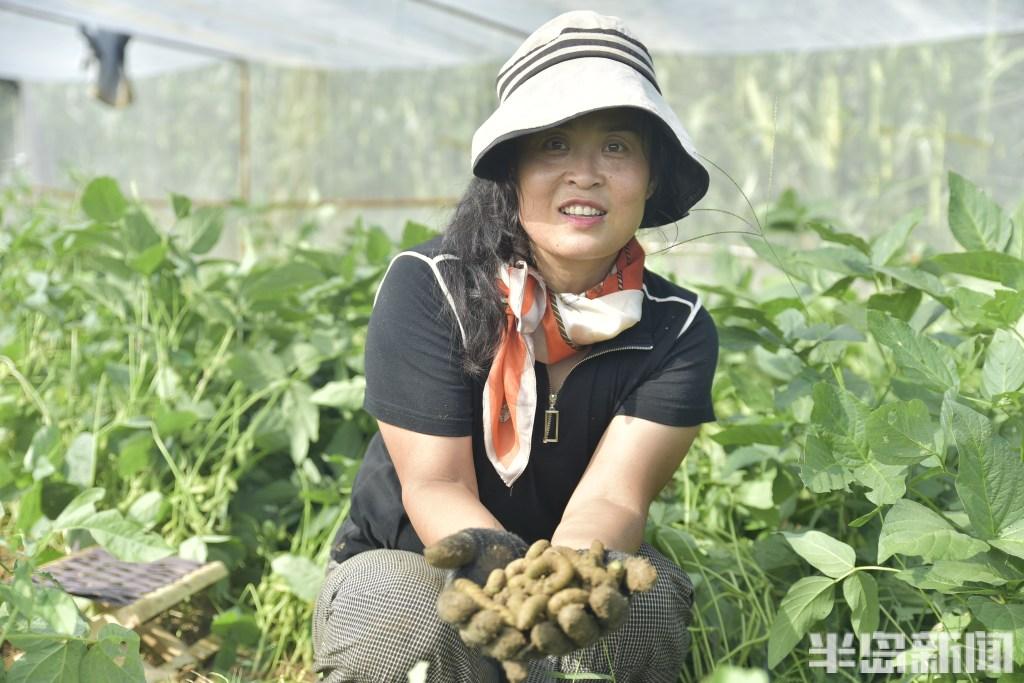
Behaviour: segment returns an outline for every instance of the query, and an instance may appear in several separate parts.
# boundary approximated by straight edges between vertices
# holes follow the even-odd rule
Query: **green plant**
[[[908,254],[907,239],[922,216],[916,211],[871,241],[819,221],[808,224],[822,239],[819,247],[801,251],[750,238],[749,247],[785,276],[779,282],[754,284],[751,269],[722,275],[731,285],[696,285],[714,298],[709,305],[719,327],[722,350],[715,399],[721,429],[704,435],[651,516],[648,538],[688,570],[696,586],[693,661],[682,679],[695,680],[729,663],[773,670],[781,680],[820,680],[825,674],[808,666],[812,656],[801,644],[810,630],[915,634],[942,631],[957,637],[971,630],[1011,630],[1016,637],[1014,661],[1024,664],[1024,536],[1024,506],[1021,502],[1024,362],[1020,320],[1024,310],[1024,206],[1011,216],[966,179],[950,173],[949,227],[965,252]],[[857,671],[840,670],[830,676],[864,681]],[[976,681],[984,674],[962,674]]]
[[[89,638],[76,605],[54,586],[30,582],[40,566],[82,543],[100,542],[122,557],[146,559],[176,551],[192,558],[224,560],[232,576],[211,595],[217,608],[212,628],[227,643],[211,678],[288,680],[311,661],[308,618],[334,531],[346,514],[350,486],[374,421],[361,412],[363,335],[375,285],[395,248],[382,230],[356,224],[338,251],[277,244],[272,255],[247,252],[240,261],[208,256],[222,229],[230,227],[243,237],[261,216],[253,207],[197,208],[178,195],[167,230],[105,178],[86,186],[79,206],[50,205],[13,186],[0,193],[0,508],[6,585],[0,585],[3,634],[32,662],[100,658],[114,640],[128,663],[137,661],[137,646],[125,633]],[[719,424],[701,435],[692,453],[650,512],[648,539],[691,574],[695,588],[692,656],[680,680],[760,680],[760,670],[781,681],[866,680],[854,671],[813,669],[809,631],[961,634],[980,629],[1014,631],[1016,663],[1023,663],[1024,510],[1021,506],[1024,360],[1020,319],[1024,314],[1024,206],[1009,215],[969,182],[950,174],[949,226],[964,251],[942,254],[907,247],[921,214],[914,212],[870,241],[822,220],[789,195],[781,208],[821,240],[806,251],[752,238],[747,244],[782,277],[765,278],[729,259],[717,283],[699,285],[718,326],[722,351],[714,397]],[[409,223],[403,245],[426,238],[426,229]]]
[[[174,224],[160,231],[145,208],[126,199],[111,178],[97,178],[85,186],[79,206],[50,205],[15,187],[4,189],[0,207],[0,492],[8,550],[20,554],[14,571],[27,578],[35,567],[79,545],[98,542],[125,560],[149,560],[175,552],[200,561],[222,559],[231,571],[230,581],[212,595],[221,612],[212,626],[227,642],[216,665],[226,672],[240,646],[250,647],[249,669],[265,673],[285,664],[312,660],[308,622],[333,535],[344,516],[355,467],[375,424],[362,410],[362,341],[376,283],[396,247],[380,228],[353,227],[338,253],[291,244],[284,254],[258,259],[252,252],[240,261],[208,257],[226,224],[246,235],[248,222],[259,217],[249,207],[194,208],[186,197],[173,196]],[[32,621],[10,590],[3,593],[7,638],[27,652],[23,661],[43,652],[42,632],[60,634],[68,652],[79,652],[79,632],[70,630],[70,601],[62,600],[61,632]],[[404,235],[406,244],[426,238],[430,231],[410,222]]]

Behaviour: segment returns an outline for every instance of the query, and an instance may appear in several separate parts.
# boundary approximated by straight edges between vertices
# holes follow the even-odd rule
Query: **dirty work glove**
[[[466,578],[481,586],[485,585],[491,572],[495,569],[504,567],[510,562],[524,555],[528,547],[525,541],[516,534],[503,530],[480,528],[463,529],[442,539],[424,549],[424,556],[428,564],[440,568],[454,570],[448,580],[449,585],[454,579]]]

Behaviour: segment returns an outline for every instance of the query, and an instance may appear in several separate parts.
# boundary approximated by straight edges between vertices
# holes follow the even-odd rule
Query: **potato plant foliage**
[[[239,650],[256,673],[310,665],[309,621],[334,532],[344,518],[354,473],[375,424],[361,409],[363,340],[377,282],[397,246],[378,228],[353,227],[337,250],[285,244],[275,256],[247,251],[239,261],[209,256],[228,223],[244,238],[259,215],[253,207],[193,207],[185,197],[172,196],[173,218],[158,228],[150,212],[125,198],[113,179],[92,180],[74,206],[52,205],[9,187],[0,198],[0,487],[4,583],[0,584],[0,635],[27,653],[6,672],[7,681],[141,680],[137,638],[112,628],[90,638],[76,605],[58,588],[31,580],[39,565],[81,544],[98,542],[123,559],[148,561],[171,553],[226,562],[231,578],[212,592],[218,612],[211,627],[226,643],[214,667],[226,671]],[[714,284],[695,283],[718,325],[722,349],[714,393],[719,422],[704,429],[688,458],[651,509],[647,538],[688,571],[695,585],[692,655],[679,680],[748,680],[739,667],[767,669],[780,681],[823,680],[829,675],[810,667],[808,632],[895,632],[1009,630],[1016,634],[1015,662],[1024,666],[1024,484],[1022,390],[1024,383],[1024,207],[1005,211],[964,177],[950,173],[949,228],[963,250],[941,254],[908,247],[921,215],[915,212],[868,240],[818,218],[806,223],[821,239],[815,248],[799,249],[756,237],[747,243],[779,273],[767,285],[734,264],[735,276]],[[426,239],[428,229],[409,223],[401,247]]]

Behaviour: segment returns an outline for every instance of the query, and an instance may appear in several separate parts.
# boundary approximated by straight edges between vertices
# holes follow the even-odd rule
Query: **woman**
[[[530,35],[498,74],[499,107],[473,136],[473,179],[445,235],[395,257],[379,289],[366,341],[366,408],[380,423],[353,488],[351,512],[339,534],[313,623],[318,666],[327,681],[402,681],[415,662],[427,660],[430,681],[500,680],[494,662],[465,647],[456,630],[436,619],[435,602],[449,575],[424,563],[422,547],[467,528],[481,552],[461,574],[481,577],[539,538],[582,549],[598,538],[615,553],[637,553],[651,560],[660,574],[654,590],[633,597],[625,626],[569,656],[531,660],[529,681],[547,680],[548,671],[610,671],[621,681],[674,681],[688,650],[692,585],[684,573],[642,540],[649,505],[677,469],[703,422],[715,420],[710,391],[718,355],[715,325],[696,294],[643,269],[643,251],[634,236],[638,229],[678,221],[705,194],[709,180],[682,126],[659,92],[648,51],[618,19],[578,10],[555,18]]]

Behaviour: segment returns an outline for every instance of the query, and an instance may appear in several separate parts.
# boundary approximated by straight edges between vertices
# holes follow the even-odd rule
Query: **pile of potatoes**
[[[526,669],[521,661],[547,655],[564,655],[575,649],[588,646],[605,634],[621,626],[628,615],[628,594],[650,590],[658,576],[653,566],[645,558],[635,557],[604,564],[605,550],[600,541],[594,541],[589,551],[579,552],[570,548],[551,546],[547,540],[539,540],[530,547],[525,556],[491,572],[483,587],[466,578],[456,579],[450,588],[442,592],[437,603],[438,614],[443,621],[457,626],[464,643],[502,662],[509,680],[514,683],[526,679]],[[429,564],[441,567],[459,567],[461,549],[450,545],[426,548],[424,554]]]

